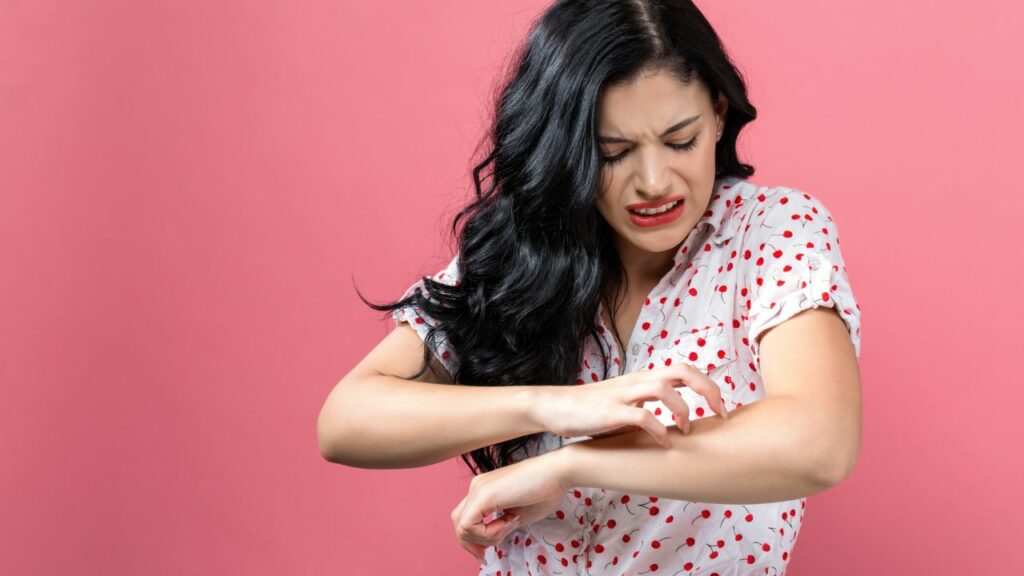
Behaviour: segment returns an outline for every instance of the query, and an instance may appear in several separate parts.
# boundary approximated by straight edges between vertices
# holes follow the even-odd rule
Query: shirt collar
[[[739,191],[743,179],[735,176],[726,176],[716,180],[706,212],[696,224],[694,230],[704,227],[708,227],[708,238],[717,245],[721,245],[733,237],[737,231],[738,225],[738,219],[734,217],[734,210],[737,200],[741,201]],[[685,256],[682,250],[678,250],[675,258],[677,262]]]

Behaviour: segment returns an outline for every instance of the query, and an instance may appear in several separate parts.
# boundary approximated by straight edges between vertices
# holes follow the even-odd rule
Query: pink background
[[[329,464],[318,453],[314,423],[327,392],[391,327],[357,298],[354,285],[376,302],[396,298],[418,275],[437,271],[451,252],[444,231],[470,192],[469,170],[498,67],[546,2],[507,1],[355,2],[173,2],[0,0],[0,374],[3,384],[0,406],[0,572],[7,574],[476,574],[476,561],[456,543],[448,514],[464,494],[470,477],[458,459],[418,470],[360,470]],[[801,187],[825,201],[840,225],[844,254],[863,313],[864,444],[859,465],[847,482],[812,498],[789,574],[1017,574],[1021,560],[1020,362],[1022,313],[1021,191],[1014,179],[1021,164],[1022,8],[1009,0],[829,3],[795,0],[783,2],[700,1],[744,73],[761,115],[740,142],[759,184]]]

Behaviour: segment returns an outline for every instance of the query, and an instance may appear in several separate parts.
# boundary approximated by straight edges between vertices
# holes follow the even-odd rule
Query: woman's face
[[[707,210],[715,180],[715,152],[718,130],[724,123],[727,101],[721,96],[717,107],[713,106],[707,88],[697,78],[687,86],[667,72],[646,73],[633,83],[606,87],[600,99],[598,115],[598,135],[602,161],[601,186],[597,202],[599,211],[617,234],[616,242],[621,258],[625,264],[648,259],[654,254],[673,255],[672,250],[685,238]],[[634,214],[631,208],[647,203],[661,204],[676,199],[681,202],[659,219]]]

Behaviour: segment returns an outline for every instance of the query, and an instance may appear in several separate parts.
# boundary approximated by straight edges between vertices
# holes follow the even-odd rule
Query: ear
[[[724,94],[719,93],[717,101],[714,106],[719,128],[724,128],[725,121],[728,110],[728,101]]]

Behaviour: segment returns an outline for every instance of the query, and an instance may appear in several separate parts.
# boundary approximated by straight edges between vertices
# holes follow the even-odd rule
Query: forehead
[[[710,107],[710,98],[704,85],[697,77],[687,84],[682,83],[673,74],[663,71],[644,74],[631,83],[611,85],[604,89],[599,100],[598,124],[603,133],[641,134],[649,131],[655,135],[678,119],[703,112]]]

